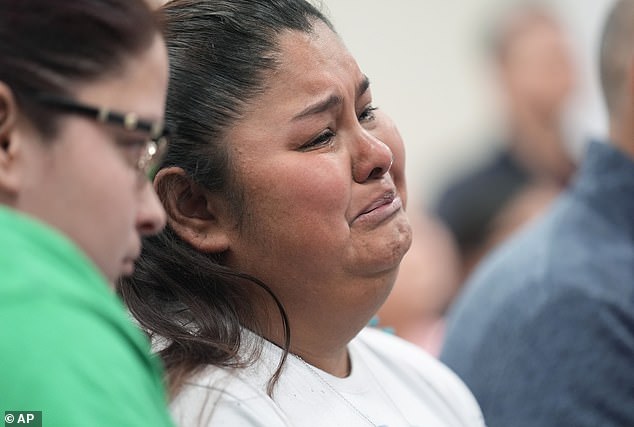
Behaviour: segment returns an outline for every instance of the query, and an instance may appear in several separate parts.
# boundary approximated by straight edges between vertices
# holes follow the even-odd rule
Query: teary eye
[[[328,144],[332,141],[336,134],[330,129],[327,129],[324,131],[315,138],[301,147],[302,150],[308,150],[315,149]]]
[[[362,111],[363,112],[359,115],[358,120],[361,122],[366,122],[371,121],[375,119],[375,116],[374,111],[378,109],[377,108],[370,105]]]

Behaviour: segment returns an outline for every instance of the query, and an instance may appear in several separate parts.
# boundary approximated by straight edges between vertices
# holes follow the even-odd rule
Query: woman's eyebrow
[[[304,118],[307,116],[321,113],[341,104],[343,101],[342,97],[332,94],[321,100],[315,103],[310,105],[303,110],[292,119],[296,120]]]
[[[341,104],[343,101],[342,97],[332,94],[310,105],[303,110],[294,117],[293,120],[303,119],[307,116],[321,113]],[[357,87],[356,94],[356,98],[358,98],[366,92],[370,85],[369,77],[365,76],[364,77]]]
[[[369,88],[370,86],[370,81],[368,77],[364,76],[363,80],[360,82],[357,88],[356,96],[357,98],[364,94]]]

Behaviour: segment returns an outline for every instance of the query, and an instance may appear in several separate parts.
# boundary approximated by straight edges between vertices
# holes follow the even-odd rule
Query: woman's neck
[[[288,318],[290,329],[290,352],[312,365],[335,376],[344,377],[349,374],[350,368],[347,345],[368,323],[382,302],[371,303],[364,310],[359,303],[356,307],[348,306],[347,311],[336,307],[326,309],[318,303],[311,301],[306,304],[295,304],[282,300]],[[280,316],[274,315],[278,310],[273,306],[263,307],[261,299],[255,318],[257,325],[250,329],[259,330],[263,337],[284,349],[285,333]]]

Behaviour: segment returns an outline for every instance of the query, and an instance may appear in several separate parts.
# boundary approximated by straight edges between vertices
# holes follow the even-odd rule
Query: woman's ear
[[[184,240],[201,252],[217,254],[228,250],[230,245],[230,232],[233,222],[226,202],[220,196],[214,195],[200,185],[192,181],[180,167],[168,167],[159,171],[154,180],[154,185],[158,195],[164,206],[167,216],[167,221],[170,227]]]
[[[5,193],[14,196],[18,188],[17,182],[16,153],[17,144],[15,136],[16,121],[17,115],[17,106],[12,91],[7,85],[0,81],[0,194]]]

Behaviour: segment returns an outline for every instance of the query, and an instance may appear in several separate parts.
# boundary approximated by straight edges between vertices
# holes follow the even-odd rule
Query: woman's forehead
[[[268,87],[296,85],[301,86],[306,92],[319,92],[333,89],[333,84],[348,85],[354,90],[367,79],[360,69],[356,61],[336,34],[323,23],[317,23],[313,32],[289,31],[280,36],[278,45],[280,53],[279,58],[279,65],[275,73],[270,74]]]
[[[316,65],[326,66],[331,65],[347,68],[358,68],[356,61],[349,52],[344,44],[337,34],[332,31],[327,25],[320,22],[315,24],[313,30],[309,32],[298,31],[294,30],[285,32],[278,37],[278,48],[280,52],[279,62],[281,67],[288,67],[301,70],[310,69]]]

